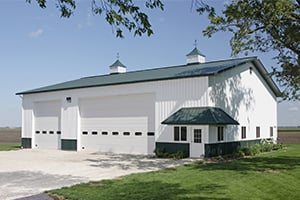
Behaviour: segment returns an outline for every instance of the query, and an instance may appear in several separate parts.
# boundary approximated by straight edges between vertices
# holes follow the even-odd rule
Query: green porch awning
[[[163,124],[172,125],[231,125],[238,125],[240,124],[224,111],[222,109],[214,107],[191,107],[187,108],[182,108],[170,116],[165,120],[161,123]]]

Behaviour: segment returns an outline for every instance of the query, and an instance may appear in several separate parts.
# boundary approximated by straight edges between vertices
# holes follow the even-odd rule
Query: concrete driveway
[[[191,159],[178,160],[158,159],[148,158],[144,156],[123,155],[86,152],[78,152],[51,150],[45,150],[28,149],[24,150],[0,152],[0,199],[2,200],[19,198],[34,195],[44,191],[72,185],[80,183],[105,179],[109,179],[129,174],[157,170],[168,167],[171,167],[191,162]]]

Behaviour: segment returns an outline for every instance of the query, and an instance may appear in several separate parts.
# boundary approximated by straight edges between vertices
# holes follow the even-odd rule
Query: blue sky
[[[191,7],[191,1],[175,0],[165,0],[165,11],[154,10],[146,10],[149,15],[155,34],[151,37],[133,37],[131,33],[125,32],[125,39],[116,39],[114,31],[105,21],[103,16],[94,16],[91,12],[91,0],[84,0],[78,1],[77,8],[74,15],[69,19],[60,18],[60,14],[53,1],[49,0],[47,9],[40,9],[33,0],[31,4],[18,0],[2,0],[0,10],[1,27],[0,32],[0,86],[1,90],[0,107],[0,126],[21,126],[21,99],[14,93],[26,90],[92,75],[108,74],[108,68],[116,59],[116,54],[120,53],[120,59],[127,67],[129,71],[140,69],[177,65],[185,63],[185,56],[193,47],[194,40],[198,40],[198,47],[206,56],[206,60],[210,61],[230,58],[231,54],[229,43],[230,35],[226,33],[219,33],[211,38],[204,38],[201,33],[208,24],[206,17],[198,15]],[[278,105],[278,119],[279,125],[300,125],[300,102],[283,102]],[[277,63],[271,59],[275,55],[271,52],[266,54],[256,53],[250,55],[257,55],[268,70]],[[221,9],[221,4],[217,0],[212,2]]]

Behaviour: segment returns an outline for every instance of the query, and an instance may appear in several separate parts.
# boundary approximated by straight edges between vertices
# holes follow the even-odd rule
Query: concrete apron
[[[14,199],[38,194],[48,190],[55,189],[80,183],[105,179],[110,179],[130,174],[157,170],[169,167],[172,167],[192,162],[194,159],[173,160],[171,159],[155,159],[144,156],[136,155],[127,155],[91,152],[84,151],[80,152],[52,150],[24,149],[26,150],[0,152],[0,199]]]

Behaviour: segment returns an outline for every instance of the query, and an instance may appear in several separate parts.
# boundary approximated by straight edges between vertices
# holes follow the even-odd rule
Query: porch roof
[[[170,116],[162,122],[162,124],[175,125],[231,125],[238,125],[240,124],[224,111],[222,109],[215,107],[191,107],[187,108],[182,108]]]

